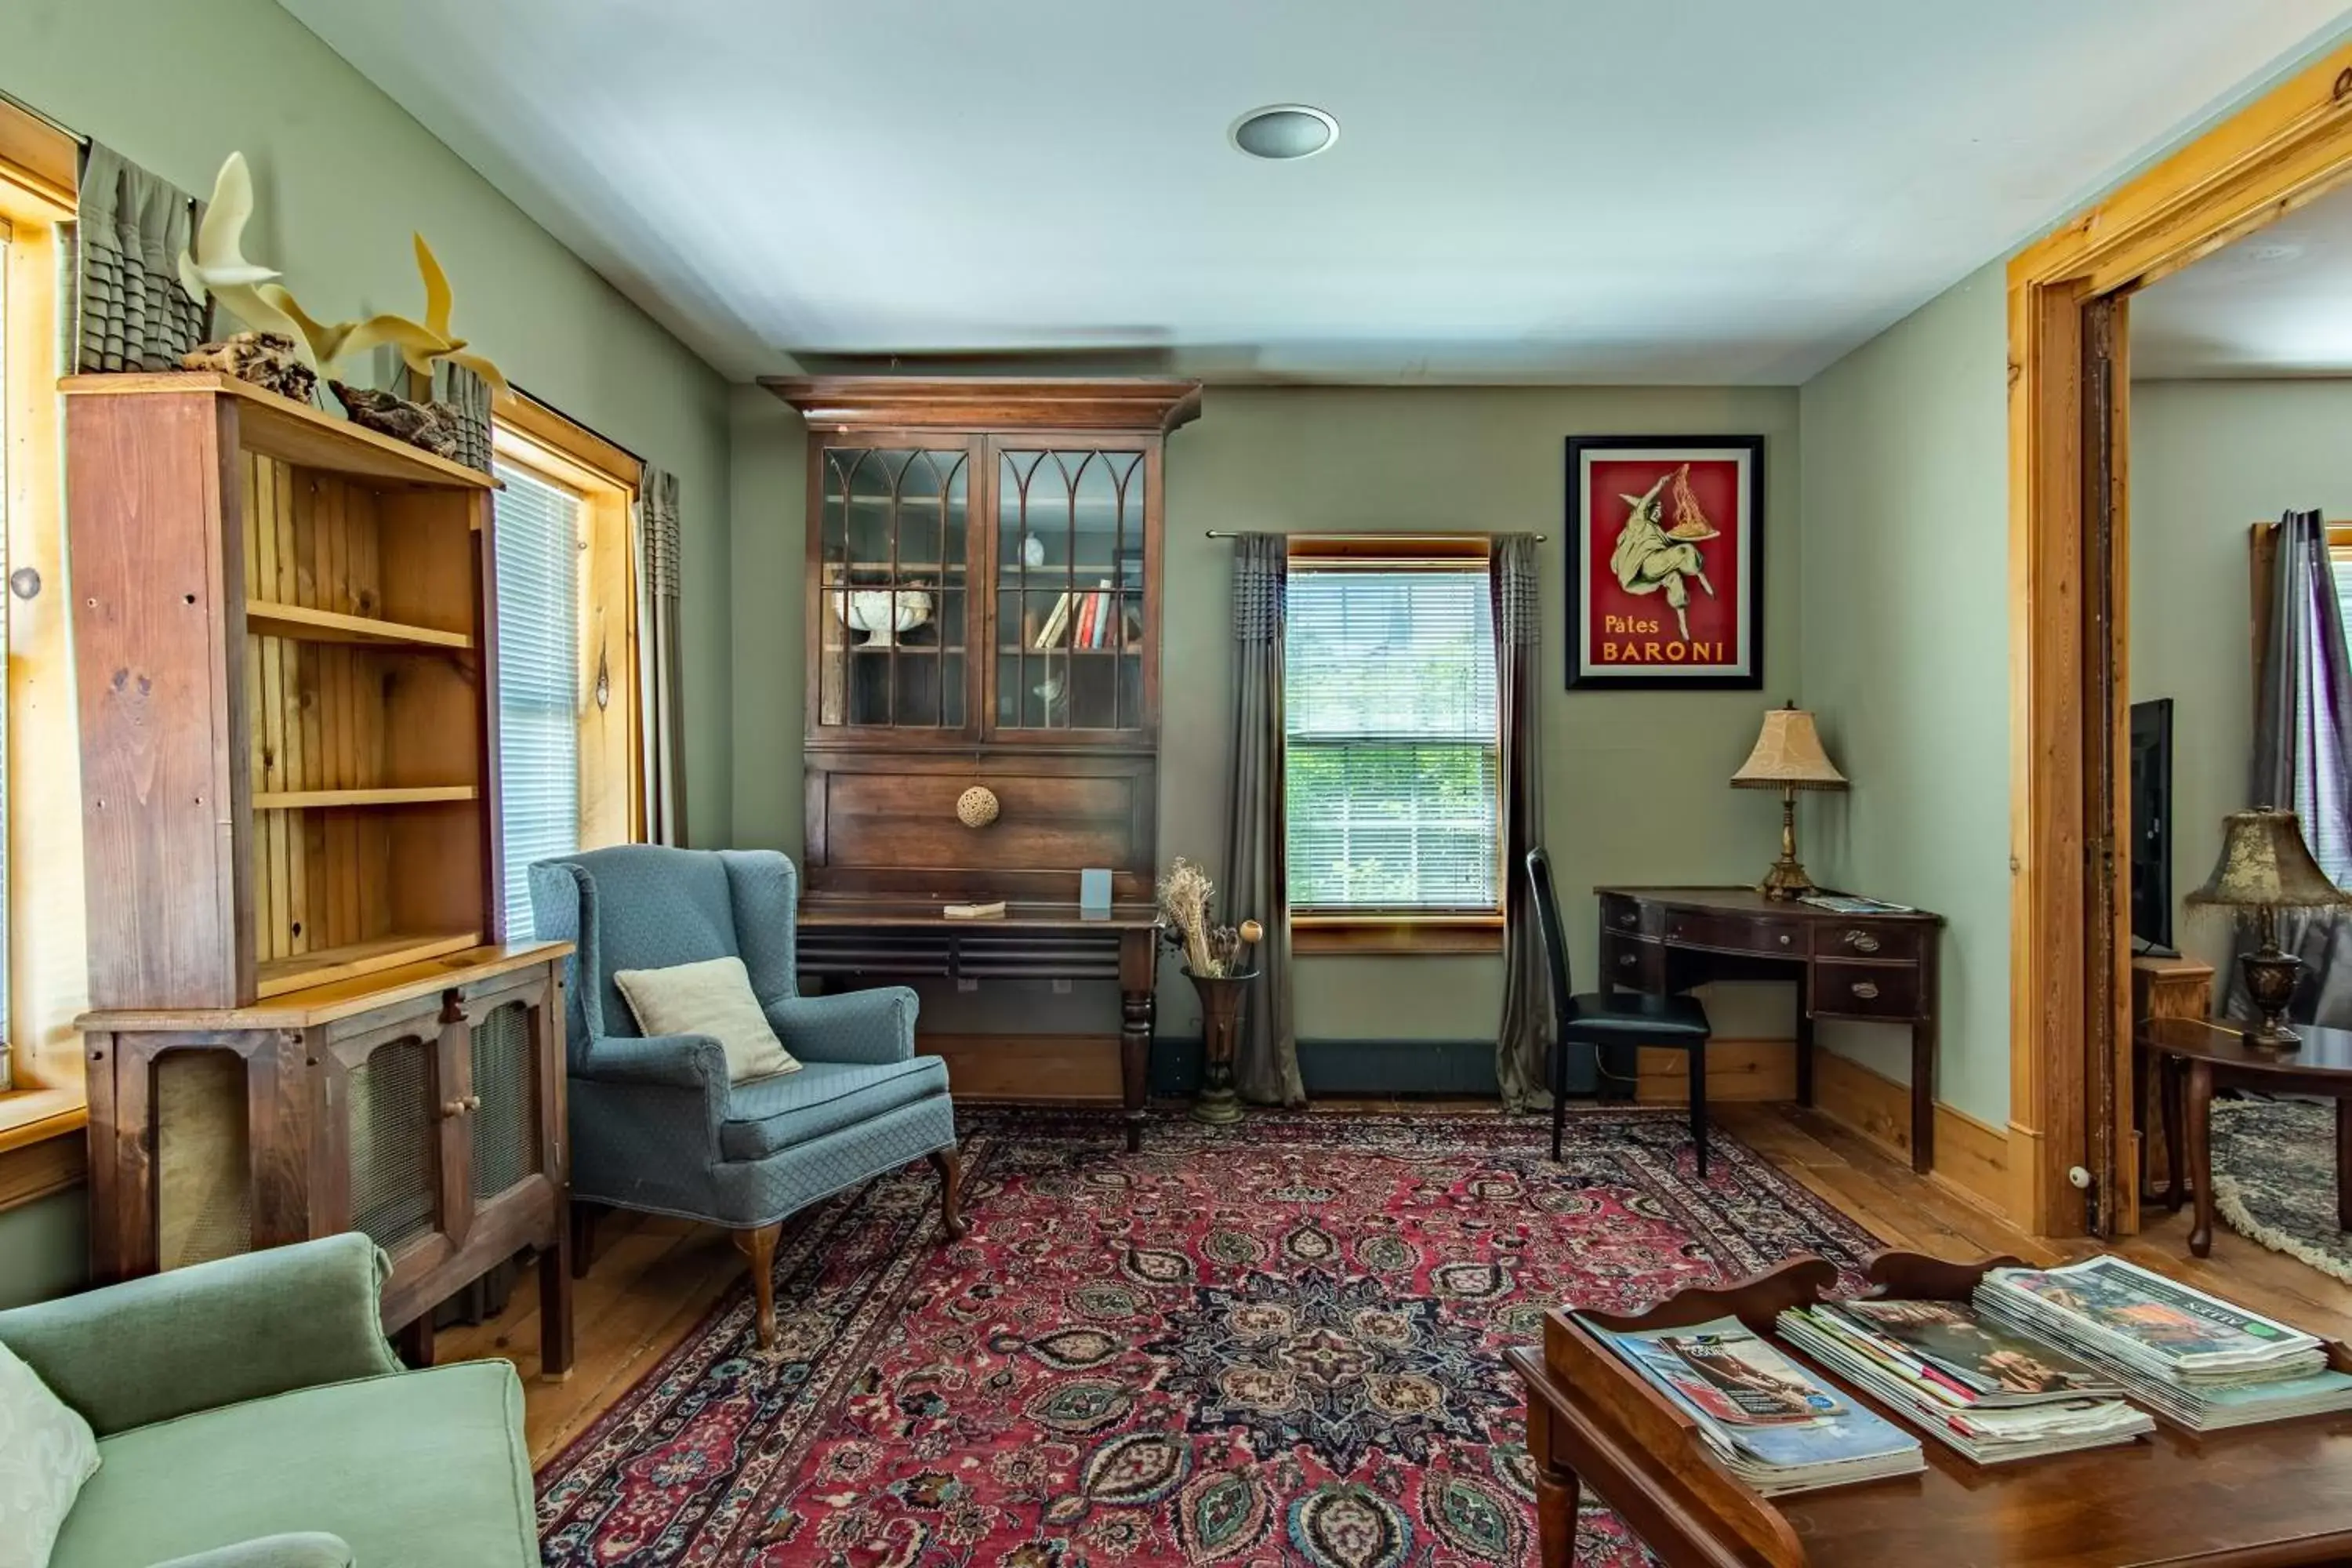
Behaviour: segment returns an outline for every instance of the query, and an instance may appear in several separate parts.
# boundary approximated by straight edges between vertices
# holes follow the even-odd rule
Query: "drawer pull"
[[[1783,933],[1779,938],[1779,943],[1784,947],[1790,945],[1791,939],[1790,935]]]
[[[999,800],[992,791],[982,785],[974,785],[962,792],[956,802],[956,815],[964,826],[974,829],[983,828],[997,820],[1001,808]]]
[[[1865,1000],[1877,998],[1880,988],[1874,983],[1865,981],[1853,983],[1851,987],[1852,995]]]
[[[1628,910],[1620,914],[1618,918],[1618,924],[1623,928],[1631,929],[1637,923],[1638,916],[1634,911]]]
[[[1620,954],[1618,960],[1621,967],[1631,967],[1636,964],[1638,961],[1638,955],[1630,952]]]
[[[1881,942],[1876,937],[1866,931],[1856,930],[1845,933],[1846,943],[1854,950],[1864,952],[1874,952],[1880,950]]]

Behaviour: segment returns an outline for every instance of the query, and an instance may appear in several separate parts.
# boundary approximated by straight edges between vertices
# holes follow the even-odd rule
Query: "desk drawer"
[[[1822,961],[1814,965],[1811,1009],[1814,1015],[1872,1018],[1912,1019],[1918,1016],[1920,973],[1916,964],[1870,963]]]
[[[1655,994],[1664,993],[1665,970],[1664,949],[1658,942],[1636,936],[1624,936],[1604,930],[1600,943],[1600,985]]]
[[[1604,894],[1600,897],[1600,920],[1602,931],[1655,935],[1655,929],[1645,929],[1644,911],[1638,900],[1617,895]],[[1656,910],[1649,911],[1654,928]]]
[[[1920,956],[1923,930],[1932,929],[1912,922],[1835,920],[1814,922],[1813,952],[1822,958],[1847,958],[1915,961]]]
[[[1808,946],[1805,921],[1768,917],[1667,910],[1663,932],[1667,942],[1741,953],[1805,955]]]

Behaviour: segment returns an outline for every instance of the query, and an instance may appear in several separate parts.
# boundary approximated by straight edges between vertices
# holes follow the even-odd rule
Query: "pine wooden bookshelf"
[[[491,478],[217,374],[77,376],[66,382],[88,856],[91,881],[91,998],[96,1006],[236,1005],[500,938],[496,837],[494,651],[489,621]]]
[[[363,1230],[392,1258],[381,1310],[412,1361],[429,1360],[434,1305],[527,1247],[540,1249],[544,1364],[559,1373],[570,1359],[562,943],[506,945],[499,865],[493,479],[220,374],[75,376],[64,382],[92,1012],[82,1019],[90,1100],[93,1275],[102,1281],[347,1229]]]

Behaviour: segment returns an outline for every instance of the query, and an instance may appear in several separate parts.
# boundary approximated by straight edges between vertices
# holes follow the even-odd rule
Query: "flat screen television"
[[[2130,889],[2131,928],[2137,952],[2172,952],[2174,905],[2171,871],[2172,756],[2173,700],[2160,699],[2133,704],[2129,711]]]

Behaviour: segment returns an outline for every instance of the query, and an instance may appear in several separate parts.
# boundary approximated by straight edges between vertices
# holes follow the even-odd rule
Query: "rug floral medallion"
[[[777,1345],[759,1352],[741,1288],[539,1478],[542,1552],[552,1568],[611,1564],[848,1568],[1108,1568],[1165,1563],[1439,1568],[1534,1562],[1533,1489],[1521,1395],[1500,1352],[1539,1338],[1543,1312],[1559,1303],[1634,1311],[1686,1285],[1731,1279],[1810,1249],[1854,1274],[1872,1240],[1727,1135],[1715,1138],[1707,1181],[1696,1178],[1681,1111],[1572,1113],[1563,1163],[1547,1159],[1548,1127],[1492,1114],[1255,1115],[1232,1130],[1155,1121],[1141,1154],[1124,1153],[1115,1119],[1072,1112],[964,1112],[968,1238],[940,1245],[936,1184],[927,1165],[912,1167],[795,1216],[779,1249]],[[1580,1563],[1635,1563],[1645,1555],[1605,1507],[1586,1497]]]

